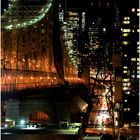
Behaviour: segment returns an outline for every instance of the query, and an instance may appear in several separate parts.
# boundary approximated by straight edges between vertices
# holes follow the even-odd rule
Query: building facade
[[[125,5],[121,4],[124,6],[126,6],[127,7],[121,7],[122,13],[121,18],[122,24],[121,32],[122,40],[122,93],[123,113],[122,115],[123,125],[127,127],[139,126],[139,83],[140,73],[139,69],[140,67],[139,62],[140,64],[139,53],[140,53],[139,48],[140,43],[139,40],[139,31],[140,33],[139,24],[139,19],[140,11],[138,1],[134,1],[136,2],[129,2],[127,6]]]

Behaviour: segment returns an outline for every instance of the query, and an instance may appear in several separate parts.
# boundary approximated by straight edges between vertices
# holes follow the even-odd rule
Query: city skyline
[[[87,89],[82,91],[83,87],[77,89],[78,90],[80,97],[83,101],[74,99],[72,97],[71,92],[65,90],[66,96],[70,95],[73,102],[69,101],[65,108],[74,106],[76,100],[77,100],[77,106],[81,107],[81,112],[73,112],[73,109],[66,113],[64,120],[74,121],[75,120],[82,125],[83,132],[91,133],[94,131],[94,127],[99,127],[101,132],[108,132],[110,126],[112,129],[112,134],[115,140],[119,132],[124,129],[129,129],[132,133],[134,128],[139,126],[139,71],[140,67],[139,48],[140,43],[138,39],[139,37],[139,20],[140,11],[138,1],[132,2],[128,1],[99,0],[101,1],[94,0],[84,1],[79,5],[80,1],[74,1],[44,0],[40,1],[22,0],[18,2],[10,0],[9,7],[2,14],[1,22],[2,26],[1,33],[1,86],[2,97],[11,93],[16,93],[15,96],[22,92],[26,94],[26,90],[39,92],[38,88],[44,90],[49,88],[64,87],[64,89],[75,86],[82,85]],[[10,109],[4,112],[3,121],[10,117],[18,122],[18,119],[22,118],[28,118],[29,114],[31,114],[33,110],[25,108],[28,103],[28,101],[24,108],[24,96],[22,97],[23,101],[16,100],[15,108],[16,106],[18,109],[18,117],[10,115]],[[54,105],[52,111],[48,110],[49,116],[54,116]],[[8,108],[10,101],[3,101],[3,107],[7,105]],[[56,113],[58,118],[55,119],[59,122],[61,117]],[[5,3],[3,1],[2,10],[6,7]],[[36,106],[40,101],[36,102],[31,102]],[[93,131],[87,128],[93,126]],[[55,92],[51,90],[47,92],[50,97],[49,92]],[[42,105],[42,110],[46,107]],[[14,104],[13,100],[10,104]],[[22,109],[24,113],[20,113]],[[63,95],[58,95],[62,98]],[[118,127],[117,133],[115,132]],[[52,105],[48,103],[50,107]],[[108,129],[103,129],[104,127]]]

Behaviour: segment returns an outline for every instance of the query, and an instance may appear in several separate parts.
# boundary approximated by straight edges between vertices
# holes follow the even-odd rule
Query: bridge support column
[[[6,119],[13,120],[16,122],[18,122],[20,119],[20,111],[19,107],[20,101],[16,100],[12,101],[5,101],[6,106],[6,110],[5,121]]]
[[[88,89],[90,89],[90,71],[88,66],[83,66],[82,73],[82,79],[84,79],[84,82]]]

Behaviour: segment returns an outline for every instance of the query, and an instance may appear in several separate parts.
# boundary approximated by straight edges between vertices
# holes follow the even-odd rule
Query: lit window
[[[128,41],[123,41],[122,44],[124,45],[128,45]]]
[[[137,29],[137,32],[140,32],[140,29]]]
[[[128,91],[124,92],[128,95],[130,95],[130,91]]]
[[[127,71],[125,70],[122,72],[125,74],[127,74]]]
[[[127,100],[124,101],[127,102]]]
[[[123,24],[130,24],[130,21],[123,21]]]
[[[124,79],[121,81],[126,82],[130,82],[130,79]]]
[[[128,33],[123,33],[122,36],[125,37],[129,35]]]
[[[130,85],[130,83],[123,83],[123,87],[129,87]]]
[[[132,12],[135,12],[135,8],[132,8]]]
[[[124,70],[125,69],[129,68],[127,66],[123,66]]]
[[[137,16],[140,16],[140,13],[137,13]]]
[[[124,108],[124,111],[130,111],[130,108]]]
[[[127,111],[127,108],[124,108],[124,111]]]
[[[127,54],[124,54],[124,57],[127,57]]]
[[[124,87],[121,89],[125,91],[126,90],[130,90],[130,88],[128,87]]]
[[[138,73],[137,78],[140,78],[140,75]]]
[[[130,32],[132,30],[128,29],[122,29],[122,32]]]
[[[130,17],[124,17],[124,20],[130,20]]]
[[[134,122],[131,122],[131,126],[139,126],[139,124]]]
[[[140,45],[140,42],[137,42],[137,45]]]
[[[106,28],[103,28],[104,33],[106,30]]]
[[[137,9],[137,12],[140,12],[140,9]]]
[[[136,78],[135,77],[134,73],[133,75],[131,75],[132,78]]]
[[[136,61],[136,58],[131,58],[131,61]]]

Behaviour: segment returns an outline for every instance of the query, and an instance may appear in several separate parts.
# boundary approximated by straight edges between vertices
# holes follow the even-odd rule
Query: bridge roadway
[[[68,95],[78,95],[87,93],[88,91],[85,85],[81,83],[77,84],[72,84],[68,85],[70,84],[61,85],[61,84],[49,86],[49,87],[28,89],[19,90],[17,91],[18,90],[7,92],[2,92],[1,90],[1,99],[2,101],[12,99],[24,99],[29,98],[40,99],[46,97],[58,97],[58,96],[60,97]]]

